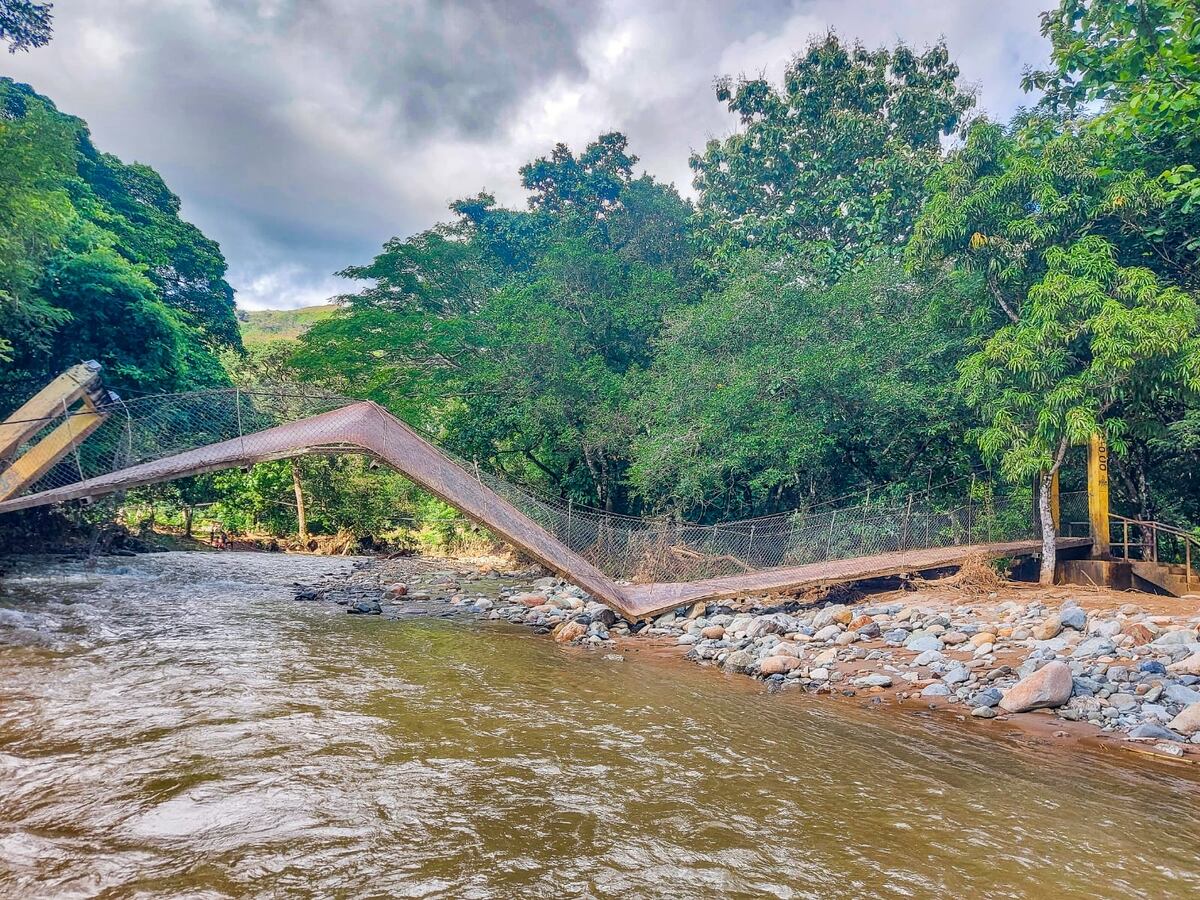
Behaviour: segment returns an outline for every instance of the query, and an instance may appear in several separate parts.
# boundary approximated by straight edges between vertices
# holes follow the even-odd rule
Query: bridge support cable
[[[1029,521],[1001,503],[971,501],[948,510],[927,495],[890,497],[877,491],[867,500],[838,507],[820,506],[736,522],[711,525],[624,516],[530,493],[446,452],[376,404],[344,398],[228,389],[130,400],[120,404],[121,415],[99,422],[71,467],[64,463],[47,469],[32,492],[0,502],[0,513],[48,504],[95,497],[183,477],[316,453],[361,453],[379,459],[537,561],[631,618],[646,616],[699,600],[778,591],[953,565],[970,555],[1018,556],[1036,553],[1040,547]],[[991,538],[986,544],[973,543],[983,533]]]

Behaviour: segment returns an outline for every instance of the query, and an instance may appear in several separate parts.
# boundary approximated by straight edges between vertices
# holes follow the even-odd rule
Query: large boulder
[[[608,627],[612,627],[617,621],[617,614],[611,609],[607,607],[602,607],[592,612],[591,617],[593,622],[599,622]]]
[[[1031,630],[1032,637],[1036,640],[1043,641],[1052,639],[1058,636],[1064,628],[1060,619],[1057,615],[1052,615]]]
[[[1058,619],[1063,628],[1070,628],[1081,632],[1085,630],[1087,622],[1087,614],[1084,610],[1077,606],[1065,606],[1058,615]]]
[[[905,647],[910,650],[920,653],[931,650],[940,651],[943,649],[944,645],[938,636],[932,634],[921,632],[916,632],[905,643]]]
[[[801,661],[797,657],[786,655],[774,655],[763,659],[760,665],[760,673],[765,676],[784,674],[793,670],[801,665]]]
[[[1200,652],[1196,652],[1185,658],[1177,662],[1172,663],[1167,666],[1167,671],[1174,675],[1187,675],[1200,676]]]
[[[1189,735],[1200,732],[1200,703],[1195,703],[1187,706],[1167,724],[1169,728],[1179,733]]]
[[[1063,661],[1052,661],[1020,681],[1006,692],[999,705],[1007,712],[1016,713],[1042,708],[1054,708],[1064,705],[1070,698],[1073,686],[1071,668]]]
[[[857,678],[853,682],[856,686],[865,687],[873,687],[884,688],[892,686],[894,680],[889,676],[882,673],[872,673],[865,676]]]
[[[582,637],[587,633],[587,628],[583,625],[577,622],[572,621],[564,624],[558,629],[554,636],[554,640],[559,643],[569,643]]]
[[[514,595],[511,599],[512,603],[531,608],[546,604],[547,598],[544,594],[528,592]]]
[[[1079,659],[1111,655],[1115,652],[1115,645],[1105,637],[1092,637],[1079,644],[1072,653],[1072,658]]]
[[[1162,695],[1170,702],[1185,706],[1195,704],[1200,704],[1200,692],[1181,684],[1170,683],[1164,686]]]
[[[830,604],[817,612],[812,622],[813,628],[820,629],[832,623],[841,623],[844,617],[844,622],[849,622],[852,617],[848,607],[842,604]]]
[[[756,617],[745,630],[746,636],[752,639],[756,639],[769,634],[784,634],[795,629],[797,624],[793,618],[784,614],[777,613]]]
[[[1132,638],[1133,643],[1138,646],[1146,644],[1153,640],[1155,636],[1155,632],[1150,627],[1143,623],[1137,622],[1125,622],[1122,626],[1122,632]]]
[[[861,637],[868,640],[880,637],[881,633],[881,626],[877,623],[873,621],[869,621],[856,629],[856,633]]]
[[[814,640],[819,641],[827,641],[836,639],[841,633],[841,627],[837,624],[829,624],[818,630],[813,636]]]
[[[752,654],[745,650],[738,650],[729,654],[723,662],[723,666],[726,671],[732,672],[743,673],[748,671],[754,666],[754,658]]]
[[[1134,741],[1159,740],[1170,740],[1179,741],[1184,740],[1184,736],[1154,723],[1142,723],[1130,730],[1127,738]]]
[[[1181,628],[1166,631],[1158,635],[1152,642],[1155,647],[1170,648],[1186,646],[1196,640],[1196,634],[1193,630]]]

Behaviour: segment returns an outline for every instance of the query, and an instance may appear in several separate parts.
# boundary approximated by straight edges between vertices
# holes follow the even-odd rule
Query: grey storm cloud
[[[320,57],[335,76],[355,85],[364,104],[395,117],[419,141],[421,133],[448,133],[479,138],[488,136],[532,85],[542,79],[561,74],[575,79],[586,76],[587,67],[580,53],[580,39],[595,23],[599,6],[590,2],[538,2],[534,0],[449,0],[445,2],[385,3],[295,2],[275,5],[221,4],[222,11],[238,19],[254,41],[283,46],[298,54]]]
[[[688,153],[736,126],[713,96],[712,79],[724,74],[777,75],[809,36],[831,29],[872,46],[904,40],[921,48],[944,35],[968,82],[979,85],[981,107],[1003,118],[1025,101],[1017,85],[1022,67],[1045,61],[1036,14],[1049,0],[986,3],[981,0],[761,0],[735,4],[710,0],[598,0],[594,3],[551,0],[369,2],[365,0],[57,0],[54,42],[29,54],[5,55],[0,68],[53,98],[62,110],[86,118],[101,149],[155,166],[183,200],[184,214],[221,243],[241,305],[252,307],[313,304],[347,288],[331,273],[368,258],[392,235],[406,236],[445,218],[448,202],[488,188],[508,203],[522,203],[516,169],[562,140],[577,148],[607,129],[624,129],[647,171],[688,191]]]

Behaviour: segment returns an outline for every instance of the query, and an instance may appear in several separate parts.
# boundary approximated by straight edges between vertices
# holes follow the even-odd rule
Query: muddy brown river
[[[760,683],[627,648],[623,659],[559,646],[529,631],[468,619],[355,617],[333,604],[293,602],[291,585],[350,565],[325,558],[227,553],[154,555],[84,564],[52,560],[10,562],[0,590],[0,897],[547,897],[1195,897],[1200,891],[1200,793],[1193,779],[1098,752],[1070,752],[1003,736],[1003,729],[788,693],[768,695]]]

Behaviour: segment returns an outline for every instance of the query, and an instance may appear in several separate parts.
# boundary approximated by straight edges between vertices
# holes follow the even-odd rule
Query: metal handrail
[[[1180,528],[1155,521],[1150,521],[1127,517],[1110,513],[1110,527],[1119,523],[1122,529],[1122,540],[1113,544],[1114,551],[1119,545],[1122,552],[1122,557],[1127,560],[1131,559],[1130,548],[1135,547],[1141,548],[1143,561],[1159,563],[1159,534],[1170,535],[1180,540],[1184,551],[1185,584],[1189,590],[1193,579],[1192,552],[1193,544],[1200,552],[1200,539],[1193,534]],[[1131,525],[1139,529],[1142,535],[1142,540],[1131,541],[1129,533]],[[1148,547],[1152,553],[1151,559],[1145,561],[1145,552]]]

